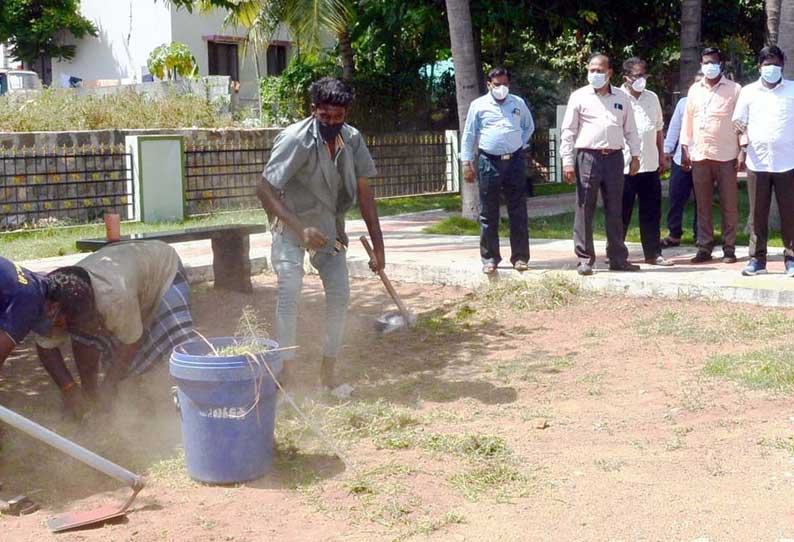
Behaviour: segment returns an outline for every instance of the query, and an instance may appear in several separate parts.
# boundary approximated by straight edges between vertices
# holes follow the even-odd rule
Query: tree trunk
[[[482,69],[483,62],[482,61],[482,29],[472,23],[473,42],[474,46],[475,63],[477,67],[477,75],[479,94],[481,95],[485,93],[487,89],[486,85],[485,76]]]
[[[479,75],[481,71],[481,66],[477,64],[472,28],[469,0],[446,0],[446,4],[454,69],[459,122],[459,135],[463,133],[470,103],[480,95],[479,82]],[[465,218],[476,219],[479,213],[479,197],[476,183],[469,183],[464,181],[461,186],[462,204],[462,214]]]
[[[339,51],[343,68],[342,79],[347,82],[352,82],[355,72],[355,61],[349,31],[346,29],[338,33],[339,47]]]
[[[794,54],[794,0],[781,0],[779,28],[777,45],[782,49],[787,60],[792,59]],[[794,63],[790,62],[786,62],[784,68],[784,78],[791,79],[794,74]]]
[[[778,32],[780,23],[781,9],[781,0],[765,0],[767,39],[766,38],[767,45],[777,45],[778,39]]]
[[[681,25],[681,53],[679,83],[682,94],[686,92],[693,77],[697,71],[700,60],[702,5],[702,0],[682,0]]]

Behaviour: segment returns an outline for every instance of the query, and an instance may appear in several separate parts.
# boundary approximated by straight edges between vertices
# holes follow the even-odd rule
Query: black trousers
[[[756,244],[753,256],[762,263],[766,263],[769,232],[768,224],[772,192],[774,190],[780,212],[782,234],[785,250],[785,260],[794,259],[794,170],[778,173],[760,172],[753,172],[755,179],[754,226],[756,237]]]
[[[524,164],[522,152],[518,151],[510,160],[502,160],[497,157],[493,158],[480,153],[478,160],[478,176],[480,203],[480,226],[481,232],[480,249],[482,262],[498,265],[501,260],[499,237],[499,218],[500,197],[503,193],[506,199],[510,231],[511,263],[520,260],[528,263],[530,255],[529,245],[526,180],[524,174]]]
[[[581,263],[593,264],[596,258],[593,239],[593,220],[596,212],[599,190],[602,196],[605,216],[607,240],[607,254],[611,265],[621,265],[627,261],[628,253],[625,245],[622,218],[622,200],[624,180],[623,172],[624,160],[622,152],[616,151],[608,155],[604,155],[597,151],[578,149],[576,157],[577,206],[575,211],[574,234],[575,252]]]
[[[693,192],[693,185],[692,172],[683,170],[680,165],[673,162],[669,186],[669,191],[670,207],[667,216],[667,221],[670,237],[680,239],[683,235],[683,217],[685,208]],[[696,239],[697,233],[697,214],[695,211],[693,223],[693,235]]]
[[[622,217],[624,230],[623,237],[625,241],[627,230],[631,221],[635,200],[638,200],[639,212],[639,221],[642,247],[645,259],[654,259],[661,254],[660,239],[661,197],[661,181],[658,171],[638,173],[634,176],[624,175],[624,182]]]

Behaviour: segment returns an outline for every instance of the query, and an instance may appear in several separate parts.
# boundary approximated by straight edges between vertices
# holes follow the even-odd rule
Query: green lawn
[[[529,229],[531,238],[544,239],[568,239],[572,237],[574,212],[545,217],[529,218]],[[477,222],[456,216],[424,229],[426,233],[450,235],[479,235],[479,226]],[[740,183],[740,195],[739,202],[740,222],[737,238],[737,244],[744,245],[748,244],[748,236],[745,232],[745,228],[749,205],[745,183]],[[694,244],[691,228],[695,210],[691,200],[685,211],[683,243]],[[603,210],[599,208],[595,217],[594,238],[605,240],[605,224]],[[636,207],[627,236],[627,240],[633,242],[641,241]],[[663,202],[662,225],[662,236],[667,235],[666,216],[670,202],[665,198]],[[783,246],[779,232],[770,232],[769,246]],[[719,205],[715,198],[713,210],[715,229],[719,229],[720,219]],[[508,220],[503,219],[500,225],[500,235],[509,236]],[[717,242],[720,243],[720,234],[716,233]]]
[[[575,185],[572,185],[564,183],[543,183],[541,184],[535,184],[533,187],[535,197],[563,194],[575,192]]]

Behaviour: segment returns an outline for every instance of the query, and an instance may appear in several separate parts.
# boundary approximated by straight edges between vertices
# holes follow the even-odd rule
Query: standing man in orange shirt
[[[684,114],[681,138],[682,160],[685,170],[691,163],[698,221],[697,242],[698,251],[691,263],[701,263],[711,260],[714,246],[713,222],[711,212],[714,185],[718,185],[722,218],[723,254],[722,263],[736,263],[735,248],[738,219],[738,199],[737,172],[744,167],[744,153],[740,150],[738,137],[732,125],[732,118],[741,87],[724,76],[722,52],[716,48],[706,48],[701,55],[701,68],[704,78],[689,89],[687,106]]]

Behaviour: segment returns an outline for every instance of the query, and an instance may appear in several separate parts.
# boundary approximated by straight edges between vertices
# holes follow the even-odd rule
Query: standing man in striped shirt
[[[513,268],[522,273],[528,269],[529,247],[526,183],[522,151],[528,145],[534,131],[534,122],[529,109],[522,98],[509,93],[510,75],[506,68],[496,67],[488,73],[488,93],[473,101],[470,106],[461,143],[461,156],[465,182],[479,181],[481,242],[480,249],[484,274],[493,274],[501,260],[500,247],[498,239],[500,196],[505,193],[510,227],[511,261]],[[476,174],[473,163],[476,148],[478,156]]]
[[[609,82],[613,73],[609,56],[596,52],[590,58],[587,68],[589,84],[571,93],[561,129],[561,151],[564,181],[577,186],[577,207],[575,212],[574,233],[575,254],[579,260],[577,271],[581,275],[592,275],[595,256],[593,237],[593,221],[596,210],[599,190],[603,199],[607,238],[607,253],[610,271],[639,271],[640,267],[628,262],[628,252],[624,240],[623,215],[624,165],[624,141],[629,147],[628,176],[636,175],[640,167],[641,145],[629,97]]]

